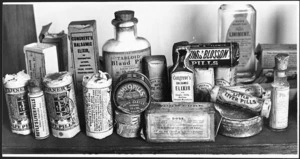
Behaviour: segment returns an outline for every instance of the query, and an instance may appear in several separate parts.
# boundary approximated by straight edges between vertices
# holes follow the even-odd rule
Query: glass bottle
[[[123,10],[115,12],[115,19],[112,20],[112,24],[114,25],[115,33],[115,38],[108,40],[103,46],[104,68],[106,72],[112,76],[113,86],[117,79],[123,74],[131,71],[142,72],[142,65],[141,63],[144,56],[151,56],[151,49],[150,44],[145,38],[137,36],[136,25],[138,21],[134,16],[134,11],[128,10]]]
[[[254,52],[255,50],[256,26],[256,11],[252,5],[248,4],[224,4],[220,6],[218,13],[218,42],[235,42],[239,43],[240,50],[240,54],[239,63],[237,67],[237,83],[247,83],[252,82],[255,78],[256,64],[256,60]]]
[[[286,73],[288,62],[289,55],[280,53],[275,56],[274,82],[271,84],[271,88],[272,86],[271,99],[272,105],[269,120],[269,127],[273,130],[279,131],[284,130],[288,127],[289,97],[289,93],[290,87],[288,82]]]
[[[188,59],[186,57],[188,49],[184,46],[180,46],[174,51],[178,53],[177,54],[176,63],[173,68],[171,72],[171,88],[172,102],[194,102],[194,90],[193,85],[194,87],[194,82],[193,69],[189,67],[188,63]]]

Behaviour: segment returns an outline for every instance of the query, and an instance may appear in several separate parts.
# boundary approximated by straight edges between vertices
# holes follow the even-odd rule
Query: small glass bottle
[[[142,72],[142,58],[145,56],[150,56],[151,52],[150,43],[144,38],[137,36],[136,25],[138,21],[134,16],[134,11],[126,10],[123,10],[115,12],[115,19],[112,20],[112,23],[115,27],[115,38],[109,40],[104,44],[102,49],[103,51],[104,63],[105,71],[112,76],[113,86],[117,79],[123,74],[131,71]]]
[[[255,50],[256,25],[256,11],[251,4],[224,4],[220,6],[218,13],[218,42],[235,42],[239,43],[240,50],[240,54],[239,63],[237,67],[237,83],[247,83],[252,82],[255,78],[256,64],[256,60],[254,52]]]
[[[173,68],[171,72],[171,88],[172,102],[194,102],[194,90],[193,85],[194,87],[194,82],[193,69],[189,67],[188,62],[186,57],[188,49],[184,46],[180,46],[174,51],[178,53],[177,54],[176,63]]]
[[[275,56],[274,82],[270,85],[272,86],[271,99],[272,104],[270,116],[269,121],[269,126],[272,130],[279,131],[284,130],[288,127],[289,97],[289,84],[287,80],[286,72],[288,63],[289,55],[287,54],[280,53]]]

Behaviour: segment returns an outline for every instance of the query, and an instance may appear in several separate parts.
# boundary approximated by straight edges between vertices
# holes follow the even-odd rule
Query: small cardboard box
[[[28,73],[32,79],[35,79],[41,82],[43,77],[47,74],[50,73],[54,73],[59,71],[58,66],[57,50],[55,45],[39,43],[30,43],[32,44],[25,45],[24,48],[27,75]]]

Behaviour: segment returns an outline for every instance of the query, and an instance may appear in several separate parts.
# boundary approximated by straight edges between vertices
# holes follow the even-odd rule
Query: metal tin
[[[214,102],[220,104],[227,105],[231,105],[240,108],[246,109],[253,112],[265,117],[268,118],[269,116],[270,111],[271,107],[271,101],[267,99],[264,99],[260,98],[244,93],[236,91],[230,90],[231,89],[224,87],[216,86],[212,89],[211,94],[211,102]]]
[[[209,102],[210,100],[210,92],[213,87],[214,87],[215,83],[214,72],[214,68],[195,68],[194,71],[194,77],[195,85],[194,83],[195,97],[195,102]]]
[[[141,114],[127,114],[117,110],[115,110],[115,121],[117,134],[123,137],[128,138],[134,138],[139,136],[139,132],[141,128]]]
[[[114,89],[113,94],[113,100],[116,107],[120,110],[126,113],[131,114],[139,114],[142,112],[150,105],[151,101],[151,86],[150,82],[146,76],[141,73],[137,72],[129,72],[120,76]]]
[[[239,44],[235,42],[226,43],[198,43],[200,44],[195,43],[189,44],[188,49],[189,49],[189,53],[187,56],[190,64],[194,66],[195,68],[198,67],[231,67],[236,66],[239,62]]]
[[[252,83],[254,84],[239,85],[235,86],[231,86],[225,87],[231,90],[241,92],[257,97],[262,97],[265,91],[263,87],[260,84],[256,83]]]
[[[72,76],[69,72],[56,72],[58,73],[47,74],[43,80],[46,103],[47,110],[49,117],[51,127],[53,136],[60,138],[73,138],[76,134],[80,132],[79,120],[78,117],[76,101],[75,93]]]
[[[164,55],[155,55],[153,56],[145,56],[142,61],[143,69],[143,71],[142,71],[145,76],[147,76],[150,81],[151,85],[151,90],[152,100],[157,102],[164,101],[166,100],[168,83],[166,58],[165,57]]]
[[[237,75],[236,77],[237,72],[236,70],[236,66],[232,67],[218,67],[214,68],[215,72],[215,81],[216,85],[221,86],[232,86],[236,85],[237,81]]]
[[[110,75],[106,73],[99,71],[99,73],[93,74],[87,74],[83,76],[83,83],[82,81],[83,89],[84,112],[85,116],[86,130],[86,135],[97,139],[101,139],[107,137],[113,133],[113,118],[111,102],[111,89],[112,79]]]
[[[50,134],[48,122],[46,107],[45,99],[44,94],[40,87],[39,88],[39,84],[33,81],[30,81],[29,83],[29,87],[28,100],[30,109],[32,128],[33,132],[36,139],[44,139],[48,138]]]
[[[16,74],[8,75],[8,74],[3,78],[3,82],[5,95],[8,111],[10,121],[11,131],[14,133],[23,135],[27,135],[31,133],[30,126],[30,117],[29,108],[27,100],[27,93],[26,86],[29,80],[30,80],[30,76],[22,71],[21,71]]]
[[[263,128],[263,117],[241,109],[239,109],[232,107],[224,106],[220,104],[215,104],[215,106],[216,110],[220,113],[222,117],[222,121],[219,129],[219,133],[225,136],[237,138],[241,138],[250,137],[255,135],[261,132]]]
[[[145,112],[145,137],[146,141],[153,142],[207,142],[215,140],[215,129],[214,116],[215,112],[213,107],[213,103],[197,102],[192,103],[180,102],[153,102],[150,106]]]

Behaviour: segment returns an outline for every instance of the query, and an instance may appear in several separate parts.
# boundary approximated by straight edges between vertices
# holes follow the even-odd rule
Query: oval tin
[[[141,113],[150,105],[151,101],[151,85],[149,80],[146,76],[141,73],[135,72],[129,72],[120,76],[116,83],[117,83],[114,89],[113,94],[113,100],[116,107],[120,110],[125,113],[132,114],[139,114]]]

